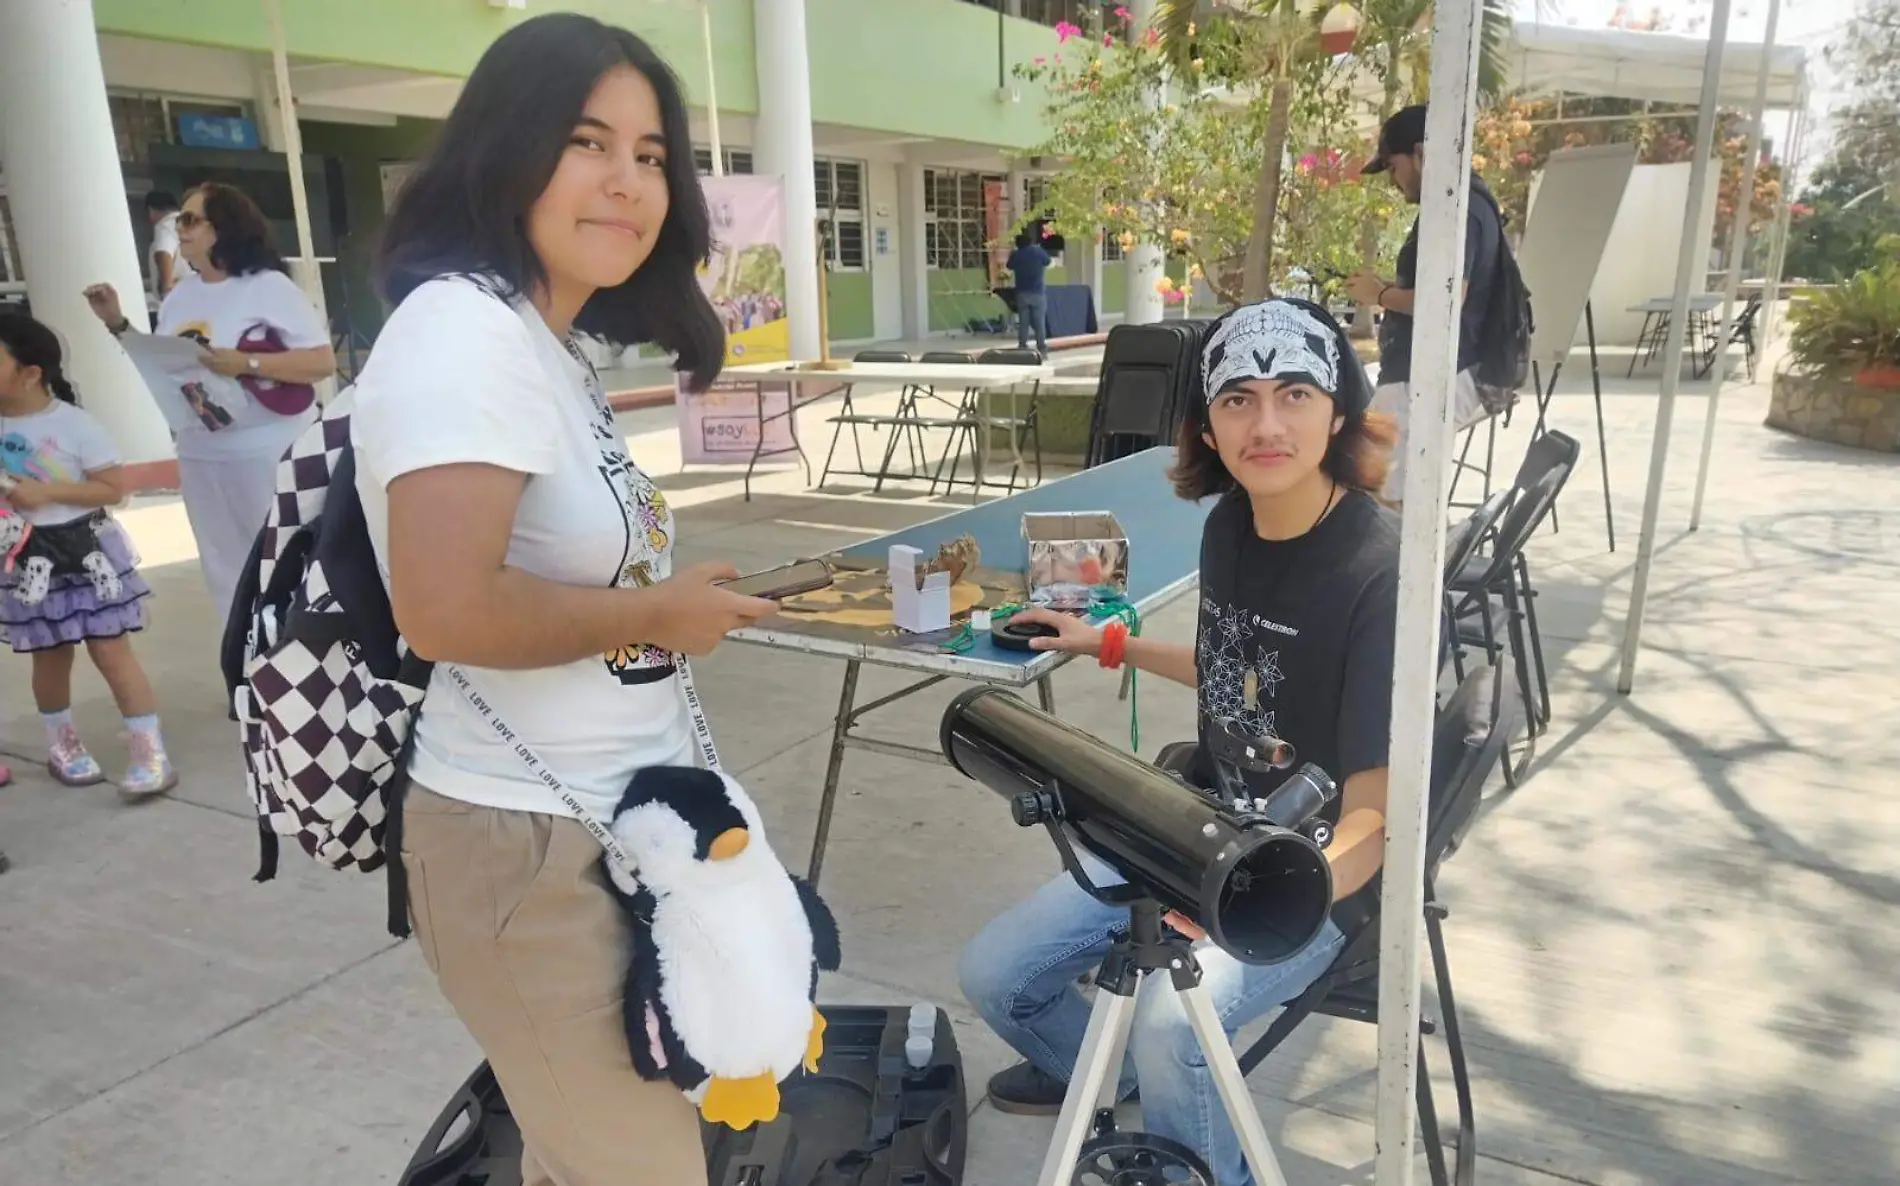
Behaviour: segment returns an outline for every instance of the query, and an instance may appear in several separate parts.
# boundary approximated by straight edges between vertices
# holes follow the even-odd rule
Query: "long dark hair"
[[[240,189],[220,182],[204,182],[187,191],[187,199],[194,194],[201,195],[205,217],[215,231],[216,239],[209,253],[209,263],[229,276],[242,276],[268,270],[288,274],[289,270],[275,243],[269,223],[257,203]]]
[[[677,355],[676,367],[702,389],[716,379],[725,354],[723,327],[698,284],[697,267],[711,254],[711,221],[693,159],[686,103],[674,73],[648,44],[632,33],[579,14],[555,13],[530,19],[512,28],[489,47],[470,75],[433,148],[405,182],[385,228],[380,271],[384,295],[394,304],[431,278],[476,271],[494,275],[519,296],[546,282],[545,270],[524,230],[528,210],[546,189],[598,80],[617,67],[630,66],[644,76],[659,97],[670,207],[650,256],[624,283],[595,291],[578,314],[573,327],[621,346],[652,342]]]
[[[1344,416],[1344,424],[1331,438],[1319,468],[1341,486],[1376,494],[1384,483],[1398,435],[1396,423],[1390,416],[1365,410],[1372,393],[1372,384],[1343,326],[1321,305],[1299,298],[1279,297],[1317,317],[1335,337],[1340,355],[1340,391],[1332,395],[1337,415]],[[1169,474],[1178,496],[1194,501],[1236,489],[1239,484],[1205,436],[1212,433],[1208,398],[1190,399],[1176,442],[1176,461]]]
[[[78,405],[77,392],[63,373],[63,353],[58,337],[51,328],[28,316],[21,314],[0,314],[0,343],[18,366],[38,367],[42,373],[42,384],[57,398],[70,404]]]

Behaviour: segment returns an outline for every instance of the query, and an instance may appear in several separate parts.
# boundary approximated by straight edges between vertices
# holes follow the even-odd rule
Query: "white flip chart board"
[[[1550,369],[1562,362],[1570,351],[1639,151],[1635,142],[1561,149],[1550,155],[1537,183],[1517,259],[1532,302],[1535,327],[1530,358],[1542,367],[1548,382]]]

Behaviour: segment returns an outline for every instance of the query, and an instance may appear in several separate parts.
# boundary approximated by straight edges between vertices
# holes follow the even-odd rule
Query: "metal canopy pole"
[[[701,32],[707,77],[707,109],[711,157],[711,174],[715,177],[723,177],[725,172],[719,110],[716,94],[714,45],[711,18],[711,0],[701,0],[700,7]]]
[[[1375,1180],[1378,1186],[1410,1186],[1413,1172],[1419,1044],[1424,861],[1439,647],[1446,477],[1453,439],[1452,411],[1471,171],[1471,143],[1484,0],[1440,0],[1434,14],[1429,95],[1420,208],[1408,432],[1398,594],[1381,917]]]
[[[1761,349],[1765,351],[1779,329],[1779,300],[1788,239],[1791,232],[1791,214],[1795,199],[1793,183],[1805,150],[1809,120],[1807,109],[1809,96],[1804,66],[1797,89],[1797,103],[1785,159],[1784,173],[1787,183],[1777,223],[1777,232],[1764,287],[1764,315]]]
[[[299,255],[297,280],[318,310],[325,309],[320,267],[317,262],[310,222],[308,200],[305,183],[300,122],[296,111],[287,58],[287,43],[278,0],[263,0],[272,38],[272,55],[278,104],[280,109]]]
[[[1626,622],[1617,687],[1623,695],[1632,691],[1659,516],[1662,491],[1687,326],[1690,290],[1699,246],[1700,213],[1706,196],[1731,0],[1715,0],[1702,82],[1696,141],[1673,295],[1639,543]]]
[[[1689,529],[1699,530],[1724,379],[1734,335],[1731,322],[1741,279],[1742,262],[1749,240],[1748,225],[1752,215],[1755,176],[1762,140],[1770,67],[1777,32],[1780,0],[1771,0],[1755,89],[1751,130],[1744,159],[1736,208],[1732,213],[1727,272],[1716,353],[1711,363],[1707,403]],[[1757,306],[1757,319],[1766,317]]]

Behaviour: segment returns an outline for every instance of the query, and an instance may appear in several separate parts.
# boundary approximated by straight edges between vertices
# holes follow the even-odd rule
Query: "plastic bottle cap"
[[[914,1069],[923,1069],[930,1064],[934,1051],[934,1041],[928,1037],[913,1036],[906,1039],[905,1052],[907,1063]]]

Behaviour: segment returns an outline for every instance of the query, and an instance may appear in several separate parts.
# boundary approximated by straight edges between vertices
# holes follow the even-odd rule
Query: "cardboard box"
[[[1125,532],[1112,513],[1105,511],[1088,512],[1030,513],[1022,515],[1022,531],[1027,546],[1028,560],[1025,582],[1031,602],[1061,609],[1085,609],[1097,589],[1105,587],[1124,597],[1128,589],[1129,544]]]

